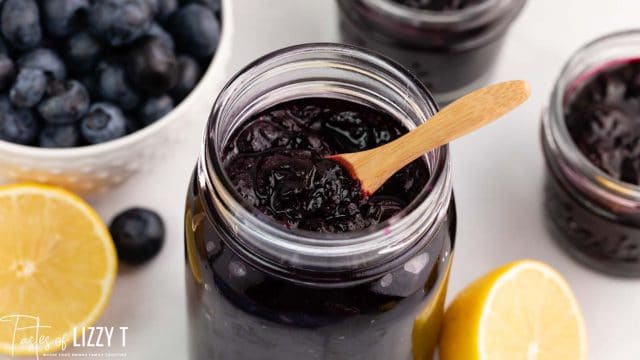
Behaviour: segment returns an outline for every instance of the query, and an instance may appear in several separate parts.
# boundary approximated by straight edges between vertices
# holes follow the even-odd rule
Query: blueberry
[[[164,43],[167,48],[174,52],[175,49],[175,43],[171,35],[167,32],[157,23],[153,23],[149,30],[147,35],[155,37]]]
[[[86,114],[90,104],[89,94],[85,87],[78,81],[73,80],[67,81],[54,81],[48,87],[47,92],[47,96],[38,106],[38,111],[45,121],[54,124],[68,124],[76,121]]]
[[[66,68],[64,63],[60,57],[52,50],[45,48],[38,48],[27,53],[18,59],[18,64],[20,68],[34,68],[43,70],[48,75],[58,80],[62,80],[66,78]]]
[[[10,108],[9,110],[0,112],[0,140],[3,140],[19,144],[27,145],[33,143],[38,133],[38,122],[36,118],[32,113],[30,109],[20,109]]]
[[[43,13],[43,24],[48,33],[57,37],[65,37],[69,35],[78,28],[89,8],[89,0],[46,0],[41,2],[41,9]]]
[[[39,135],[39,146],[47,148],[68,148],[77,146],[79,142],[79,135],[78,130],[75,124],[67,125],[56,125],[48,124],[44,126]]]
[[[152,10],[146,0],[100,0],[93,3],[89,12],[89,22],[94,35],[114,46],[119,46],[131,43],[145,34],[148,30],[153,20]]]
[[[93,74],[86,74],[78,79],[85,87],[89,93],[91,99],[100,99],[99,79]]]
[[[0,16],[0,26],[5,39],[15,48],[22,51],[34,48],[38,46],[42,39],[42,31],[40,25],[40,18],[38,6],[35,0],[6,0],[2,8],[2,12]]]
[[[81,121],[80,126],[80,130],[83,137],[88,143],[93,144],[102,143],[122,137],[127,133],[127,121],[121,111],[117,106],[107,103],[94,103],[91,107],[87,115]]]
[[[161,118],[165,115],[169,113],[174,107],[174,103],[171,97],[167,95],[162,96],[153,98],[149,98],[143,105],[140,112],[141,120],[145,127]]]
[[[116,104],[126,111],[131,110],[140,102],[140,96],[136,90],[128,83],[124,68],[116,64],[107,63],[103,63],[98,65],[99,79],[99,91],[102,99],[112,102]]]
[[[177,102],[183,100],[195,88],[201,77],[201,69],[197,62],[192,57],[182,55],[177,58],[178,65],[177,70],[177,80],[175,85],[171,92],[171,94]]]
[[[16,75],[16,68],[11,58],[5,53],[0,53],[0,91],[4,90],[11,85]]]
[[[43,71],[39,69],[23,68],[19,72],[15,82],[10,92],[10,98],[13,104],[18,107],[32,107],[39,103],[45,92],[47,85],[47,78]]]
[[[219,23],[213,13],[208,7],[195,3],[191,3],[177,10],[172,16],[169,27],[170,31],[173,35],[179,49],[197,58],[205,58],[213,55],[218,45],[220,33],[220,28]]]
[[[124,262],[132,264],[140,264],[150,260],[159,252],[163,245],[165,234],[164,223],[158,214],[151,210],[142,208],[131,208],[117,215],[111,223],[109,229],[113,238],[119,259]]]
[[[177,9],[178,5],[178,0],[147,0],[151,7],[155,16],[158,21],[163,22],[167,20],[171,14]]]
[[[215,13],[219,13],[221,9],[221,1],[219,0],[187,0],[187,2],[199,3],[204,5],[208,7],[211,11]]]
[[[68,38],[66,44],[65,52],[66,59],[71,71],[77,74],[83,74],[93,69],[97,63],[102,50],[101,43],[87,32],[79,32]]]
[[[127,63],[127,73],[137,87],[150,95],[157,96],[167,92],[175,85],[177,72],[177,61],[172,51],[164,45],[162,41],[154,37],[148,37],[139,42],[131,51]]]

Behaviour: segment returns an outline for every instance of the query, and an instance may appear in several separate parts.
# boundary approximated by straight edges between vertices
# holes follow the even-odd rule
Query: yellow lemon
[[[117,272],[117,257],[113,242],[104,223],[91,207],[76,195],[55,187],[31,184],[19,184],[0,187],[0,353],[12,355],[40,354],[61,350],[72,340],[77,330],[94,323],[107,305]]]
[[[530,260],[522,260],[505,265],[476,281],[460,293],[445,313],[440,342],[440,360],[585,360],[587,356],[587,337],[583,318],[580,309],[569,285],[559,273],[544,263]]]

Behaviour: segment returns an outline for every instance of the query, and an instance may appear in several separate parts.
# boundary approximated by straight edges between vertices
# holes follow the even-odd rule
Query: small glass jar
[[[344,42],[368,48],[388,56],[412,70],[434,94],[440,104],[448,103],[486,81],[500,52],[507,30],[525,5],[526,0],[487,0],[477,5],[453,11],[431,11],[412,8],[397,3],[391,0],[337,0],[339,6],[341,35]]]
[[[545,190],[545,205],[549,227],[557,241],[575,258],[593,268],[612,275],[631,277],[640,276],[640,186],[616,180],[594,165],[579,149],[571,137],[564,115],[568,99],[583,83],[604,67],[625,60],[637,59],[640,52],[640,31],[630,31],[610,35],[592,42],[575,53],[563,70],[555,86],[549,104],[542,117],[542,145],[548,169]]]
[[[221,161],[222,149],[236,128],[253,115],[279,103],[306,97],[334,98],[356,102],[388,112],[412,129],[437,112],[437,106],[424,86],[402,68],[377,56],[344,45],[310,44],[280,50],[252,63],[231,80],[216,100],[208,123],[202,150],[187,196],[185,220],[186,273],[191,355],[192,359],[238,360],[279,359],[388,360],[431,359],[440,327],[456,225],[448,147],[437,148],[424,156],[431,175],[424,189],[408,207],[385,222],[359,232],[324,234],[283,228],[244,204],[227,179]]]

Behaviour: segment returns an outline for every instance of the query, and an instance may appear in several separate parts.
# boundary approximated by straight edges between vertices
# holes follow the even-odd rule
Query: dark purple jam
[[[487,0],[393,0],[393,1],[402,5],[422,10],[439,11],[450,11],[459,10],[480,4]]]
[[[614,178],[628,183],[640,185],[640,58],[608,65],[598,70],[596,74],[578,84],[578,88],[570,95],[565,110],[565,118],[570,134],[580,150],[593,164]]]
[[[254,116],[233,134],[224,151],[223,156],[226,173],[240,195],[248,205],[254,207],[288,228],[296,228],[318,232],[346,232],[360,230],[379,223],[389,218],[407,206],[425,186],[429,176],[426,161],[416,160],[394,175],[374,195],[366,197],[362,195],[360,186],[345,169],[332,160],[324,159],[329,155],[361,151],[377,147],[397,138],[408,131],[400,122],[388,114],[360,104],[334,99],[308,98],[279,104]]]

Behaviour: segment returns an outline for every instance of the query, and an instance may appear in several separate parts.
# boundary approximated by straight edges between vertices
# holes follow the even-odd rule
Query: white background
[[[497,123],[453,144],[454,179],[459,221],[456,251],[450,287],[450,297],[475,278],[501,264],[521,258],[539,259],[551,264],[567,277],[583,308],[589,335],[590,360],[640,360],[640,280],[621,280],[601,275],[573,262],[552,241],[544,228],[541,203],[544,166],[539,144],[539,119],[559,71],[570,55],[582,44],[608,32],[640,26],[640,0],[531,0],[510,33],[493,81],[522,78],[532,83],[533,96],[524,106]],[[94,205],[107,222],[117,212],[131,205],[143,205],[158,210],[166,221],[167,241],[162,253],[150,264],[135,269],[121,267],[111,302],[99,325],[128,326],[127,347],[102,351],[127,352],[129,359],[185,359],[187,350],[185,293],[184,289],[183,204],[188,180],[199,149],[201,131],[208,114],[202,113],[185,122],[184,137],[170,156],[156,164],[153,170],[139,175]],[[284,46],[305,42],[338,40],[334,0],[229,0],[233,28],[230,60],[220,78],[225,81],[233,73],[248,62],[265,53]]]

